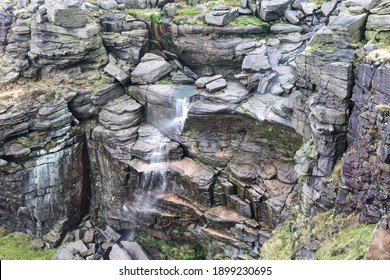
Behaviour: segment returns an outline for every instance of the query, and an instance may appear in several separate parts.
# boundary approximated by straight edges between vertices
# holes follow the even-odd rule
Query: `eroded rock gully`
[[[241,7],[198,5],[196,15],[183,17],[180,4],[158,2],[155,6],[163,7],[164,14],[146,9],[152,3],[140,1],[98,1],[77,1],[35,0],[2,3],[0,14],[0,179],[0,225],[39,236],[49,244],[58,245],[67,233],[87,214],[118,231],[140,230],[160,238],[196,242],[214,253],[223,252],[228,258],[242,258],[243,251],[256,258],[275,227],[290,217],[291,212],[302,212],[310,216],[333,209],[338,213],[357,212],[361,222],[376,223],[389,212],[389,146],[388,134],[390,69],[387,63],[388,52],[382,45],[388,43],[388,29],[381,23],[389,17],[386,1],[331,1],[320,5],[298,1],[242,1]],[[241,25],[233,20],[249,15],[258,25]],[[289,22],[269,22],[282,18]],[[126,8],[141,8],[135,12]]]

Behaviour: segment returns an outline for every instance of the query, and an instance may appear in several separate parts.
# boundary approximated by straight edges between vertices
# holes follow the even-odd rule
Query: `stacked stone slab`
[[[49,69],[54,68],[67,68],[76,65],[84,69],[95,69],[107,63],[107,53],[103,45],[101,37],[98,34],[100,30],[100,26],[96,24],[89,24],[79,28],[71,28],[59,26],[48,22],[38,23],[34,21],[31,25],[31,48],[29,54],[30,59],[38,66]]]
[[[5,45],[8,32],[12,22],[12,13],[7,11],[0,11],[0,49],[1,47],[0,51],[3,51],[3,49]]]
[[[261,1],[260,12],[260,18],[266,21],[270,21],[279,19],[284,13],[287,9],[287,7],[291,4],[292,0],[263,0],[265,1]]]
[[[45,0],[45,5],[47,9],[47,16],[50,22],[56,25],[69,28],[79,28],[83,27],[87,24],[88,20],[88,15],[83,3],[83,0],[64,0],[66,1],[58,0]]]
[[[370,15],[368,16],[365,35],[367,39],[374,39],[380,42],[383,42],[387,44],[390,42],[390,30],[389,26],[390,22],[390,14],[389,10],[390,4],[388,1],[382,1],[382,3],[370,11]]]
[[[104,45],[108,50],[108,52],[118,60],[122,60],[126,64],[138,62],[145,53],[148,43],[149,32],[145,23],[125,14],[118,13],[114,14],[110,13],[106,13],[99,17],[103,32],[102,36]]]
[[[364,28],[367,18],[367,14],[364,13],[359,15],[351,15],[341,16],[335,17],[331,19],[328,26],[333,32],[333,40],[338,46],[342,47],[350,44],[359,42],[362,40],[364,33]]]
[[[357,75],[356,84],[353,90],[353,94],[352,99],[355,104],[349,122],[348,136],[349,144],[349,149],[342,162],[342,178],[347,190],[350,194],[350,198],[345,197],[341,203],[346,206],[353,207],[354,203],[361,213],[361,219],[367,222],[378,222],[381,216],[388,212],[389,198],[378,194],[389,191],[389,175],[388,171],[389,163],[389,107],[390,97],[389,92],[388,77],[390,77],[390,67],[386,64],[373,66],[368,62],[360,65]],[[353,197],[359,197],[355,203]]]
[[[29,18],[30,14],[26,12],[17,16],[9,31],[9,35],[7,39],[7,45],[5,48],[5,55],[3,59],[3,65],[4,69],[12,67],[12,71],[21,72],[28,69],[30,65],[28,58],[28,53],[30,44],[31,36],[31,26],[30,28],[31,19]],[[5,18],[5,25],[7,21]]]
[[[149,257],[141,246],[137,242],[124,240],[122,236],[109,226],[106,226],[105,230],[96,225],[94,221],[85,218],[85,221],[76,229],[68,233],[67,234],[62,242],[62,248],[58,250],[51,260],[149,260]],[[49,243],[50,246],[53,245]]]
[[[296,157],[297,164],[296,171],[301,176],[309,176],[310,180],[303,187],[303,193],[306,199],[305,206],[309,209],[315,203],[316,207],[333,208],[336,194],[334,189],[323,187],[323,181],[331,172],[336,162],[342,155],[346,148],[347,140],[346,133],[348,125],[349,109],[354,77],[352,61],[354,51],[341,62],[336,50],[334,54],[325,57],[319,54],[304,53],[296,58],[297,68],[302,95],[295,103],[292,123],[296,131],[307,137],[312,137],[312,144],[303,147]],[[310,128],[310,134],[308,130],[307,124]]]
[[[1,104],[0,115],[1,122],[0,135],[0,156],[1,160],[0,175],[2,179],[0,200],[2,205],[0,219],[1,224],[11,228],[40,236],[56,225],[58,221],[65,220],[69,221],[61,228],[66,232],[82,215],[86,189],[85,180],[87,175],[83,157],[83,137],[73,122],[73,117],[69,110],[67,103],[74,95],[69,90],[59,91],[50,91],[38,90],[29,93],[14,103]],[[11,92],[11,101],[18,94]]]

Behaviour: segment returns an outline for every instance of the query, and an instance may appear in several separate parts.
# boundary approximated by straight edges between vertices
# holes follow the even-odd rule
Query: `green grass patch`
[[[293,249],[292,233],[289,226],[282,226],[284,227],[279,227],[274,230],[272,237],[269,241],[267,241],[261,249],[261,259],[270,260],[288,260],[292,259]]]
[[[386,104],[381,104],[377,105],[375,109],[378,113],[379,114],[383,116],[389,116],[390,114],[390,105]]]
[[[323,4],[330,1],[325,0],[309,0],[309,2],[314,3],[321,6]]]
[[[306,47],[305,51],[306,53],[321,54],[330,54],[334,53],[337,49],[335,45],[332,43],[330,44],[315,44],[311,46]]]
[[[217,1],[209,1],[205,3],[205,4],[210,6],[217,3],[224,4],[230,7],[239,7],[241,2],[240,0],[219,0]]]
[[[269,24],[263,21],[259,18],[254,16],[240,16],[236,18],[227,25],[232,26],[247,26],[251,25],[254,26],[258,26],[265,27],[265,28],[269,27]]]
[[[196,244],[187,243],[170,241],[162,240],[145,233],[139,232],[135,239],[147,250],[154,248],[158,249],[161,253],[160,255],[162,259],[173,260],[184,260],[207,259],[207,252],[200,245]]]
[[[118,12],[123,12],[135,17],[138,19],[143,20],[150,20],[152,21],[160,24],[164,15],[164,13],[162,10],[158,9],[129,9],[121,11]]]
[[[308,246],[308,240],[315,240],[320,241],[320,247],[314,254],[313,259],[324,260],[356,260],[364,258],[370,244],[373,232],[376,226],[375,224],[359,224],[357,215],[352,214],[350,215],[342,214],[335,216],[331,210],[317,215],[311,218],[298,213],[294,218],[285,222],[283,226],[276,228],[273,232],[272,236],[264,245],[261,249],[261,259],[279,260],[295,258],[296,255],[300,250],[302,246]],[[340,230],[336,233],[332,234],[332,228],[336,223]],[[293,223],[299,234],[294,236],[291,230]]]
[[[176,13],[179,16],[194,16],[199,14],[202,12],[196,7],[188,6],[177,10]]]
[[[371,240],[373,232],[376,226],[375,224],[364,224],[356,226],[352,226],[336,234],[331,238],[323,242],[322,245],[316,253],[313,259],[332,260],[354,260],[363,259],[369,247]]]
[[[169,79],[163,79],[156,81],[155,84],[160,85],[162,85],[173,84],[171,80]]]
[[[32,238],[26,234],[18,232],[13,232],[9,231],[3,227],[0,227],[0,259],[3,260],[50,260],[55,253],[57,249],[41,249],[33,248],[30,244]]]

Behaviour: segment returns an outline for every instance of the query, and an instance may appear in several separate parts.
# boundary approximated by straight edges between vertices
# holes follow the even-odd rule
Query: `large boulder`
[[[140,62],[135,69],[131,74],[131,79],[132,83],[139,84],[151,84],[157,81],[167,74],[173,70],[172,66],[163,58],[157,55],[151,53],[147,53],[142,57]]]
[[[289,5],[292,1],[290,0],[263,0],[261,4],[260,13],[260,17],[262,20],[267,21],[278,20],[284,13],[287,9]]]
[[[224,26],[228,24],[239,15],[239,10],[237,9],[233,9],[230,11],[213,11],[206,14],[205,20],[207,24],[219,26]]]
[[[83,0],[45,0],[45,4],[47,8],[47,16],[50,22],[63,27],[74,28],[78,28],[83,27],[86,25],[88,18],[87,10],[84,7]]]
[[[386,217],[382,218],[374,232],[372,240],[369,248],[364,259],[369,260],[390,260],[390,216]]]

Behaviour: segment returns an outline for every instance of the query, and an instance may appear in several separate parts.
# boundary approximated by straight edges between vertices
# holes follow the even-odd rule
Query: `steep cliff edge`
[[[303,1],[242,1],[238,3],[198,4],[133,1],[80,1],[37,0],[3,3],[0,12],[0,162],[0,225],[35,235],[53,246],[58,245],[68,231],[75,227],[86,214],[118,231],[143,231],[164,240],[185,240],[200,244],[213,254],[222,253],[229,258],[259,258],[262,247],[278,225],[289,224],[296,240],[292,258],[313,258],[325,239],[314,234],[308,242],[304,220],[322,216],[331,212],[335,225],[342,222],[342,230],[360,223],[377,223],[390,212],[388,119],[390,115],[388,79],[390,75],[387,19],[388,1],[326,1],[321,5]]]

